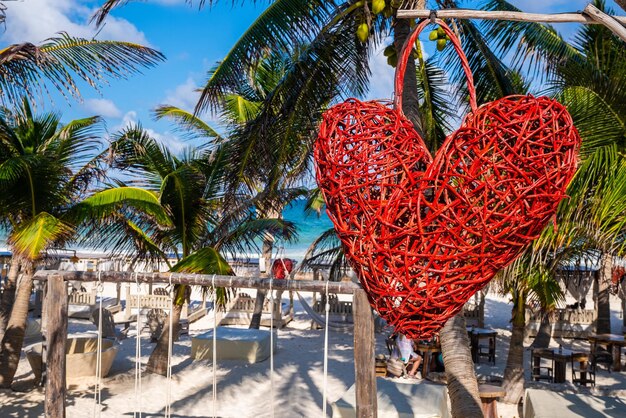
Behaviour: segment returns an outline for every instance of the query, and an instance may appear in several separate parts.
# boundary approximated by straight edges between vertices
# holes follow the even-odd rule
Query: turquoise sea
[[[328,229],[333,227],[332,223],[324,211],[321,212],[319,217],[316,213],[308,215],[304,212],[306,200],[296,200],[288,207],[283,212],[283,218],[296,224],[298,234],[298,238],[297,242],[289,244],[285,244],[285,255],[291,258],[301,260],[312,242]]]
[[[284,256],[296,259],[300,261],[313,241],[325,231],[332,227],[332,223],[324,211],[321,212],[319,216],[315,213],[311,214],[306,214],[304,210],[306,202],[305,200],[294,200],[283,212],[283,218],[296,224],[298,235],[297,241],[290,243],[285,243],[277,242],[276,248],[284,246]],[[6,249],[6,233],[0,229],[0,251]],[[250,258],[256,258],[259,254],[249,254]],[[81,248],[75,248],[76,250],[89,251],[89,249]]]

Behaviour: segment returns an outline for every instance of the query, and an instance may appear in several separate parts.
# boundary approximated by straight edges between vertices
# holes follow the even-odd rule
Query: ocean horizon
[[[302,199],[298,199],[291,202],[282,212],[284,220],[289,221],[295,224],[297,233],[297,239],[292,242],[288,242],[276,241],[273,252],[272,258],[279,256],[294,259],[298,261],[302,260],[311,244],[323,233],[334,226],[323,209],[320,214],[314,213],[309,214],[305,212],[306,200]],[[76,246],[69,246],[66,250],[106,256],[107,252],[103,250],[94,250],[86,247]],[[254,261],[260,257],[260,253],[251,251],[249,254],[241,254],[229,255],[229,258],[238,258],[247,259]],[[7,235],[5,231],[0,231],[0,252],[8,252]]]

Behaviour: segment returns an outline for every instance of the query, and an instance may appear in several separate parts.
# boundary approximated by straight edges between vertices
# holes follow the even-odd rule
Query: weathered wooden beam
[[[453,18],[460,19],[502,20],[545,23],[570,23],[597,24],[601,23],[592,17],[579,12],[573,13],[545,14],[519,12],[497,11],[488,11],[469,9],[443,9],[439,10],[435,10],[437,17],[441,19]],[[397,17],[402,18],[420,19],[430,17],[431,10],[426,9],[422,10],[414,10],[402,9],[397,11]],[[622,16],[613,16],[605,15],[621,23],[626,25],[626,17]]]
[[[626,42],[626,28],[618,21],[613,17],[603,12],[592,4],[588,4],[584,10],[584,13],[592,19],[597,22],[604,25],[623,40]]]
[[[96,272],[47,270],[40,270],[35,275],[34,280],[45,280],[52,276],[58,276],[67,281],[95,281],[99,279],[103,282],[125,283],[168,283],[189,285],[210,286],[214,283],[218,287],[258,289],[269,289],[270,279],[266,278],[216,275],[179,273],[170,273],[166,272],[152,273],[117,272],[108,271]],[[294,291],[308,291],[325,292],[327,286],[325,281],[302,280],[279,280],[273,279],[272,286],[273,290]],[[328,287],[328,292],[338,294],[351,294],[360,289],[361,285],[351,282],[329,282]]]
[[[365,291],[361,289],[353,293],[354,335],[355,386],[356,416],[360,418],[377,418],[377,391],[375,369],[375,348],[374,321],[370,305]]]
[[[62,276],[52,275],[48,281],[46,300],[46,316],[47,320],[46,331],[47,353],[47,363],[45,387],[45,418],[65,418],[66,380],[66,356],[65,351],[67,336],[67,325],[68,321],[67,310],[68,305],[67,286]]]

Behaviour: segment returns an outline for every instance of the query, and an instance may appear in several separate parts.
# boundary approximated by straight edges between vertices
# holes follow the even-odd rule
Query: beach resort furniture
[[[481,357],[487,357],[488,361],[495,365],[496,353],[496,343],[497,331],[483,328],[468,327],[468,335],[470,338],[470,343],[472,358],[475,363],[479,363]]]
[[[552,350],[540,349],[530,349],[531,373],[531,381],[535,381],[546,380],[550,382],[554,382],[554,356]],[[548,365],[542,365],[542,360],[548,360]]]
[[[607,346],[607,352],[610,353],[612,360],[609,370],[609,372],[611,368],[615,371],[621,371],[621,348],[626,346],[626,340],[624,335],[610,334],[593,334],[588,337],[591,347],[591,354],[597,357],[594,362],[597,363],[601,353],[599,351],[601,346]]]
[[[270,356],[270,340],[272,339],[274,344],[273,352],[276,352],[277,346],[277,336],[274,330],[243,329],[239,328],[217,327],[216,340],[216,356],[217,360],[241,360],[246,361],[250,364],[263,361]],[[191,356],[194,360],[213,360],[213,329],[202,334],[192,337]],[[274,332],[274,336],[270,339],[270,332]]]
[[[328,298],[329,308],[329,322],[336,323],[344,323],[353,324],[353,310],[352,301],[343,301],[339,300],[337,295],[331,293]],[[326,303],[326,298],[324,294],[322,294],[320,300],[315,301],[312,307],[313,311],[319,315],[324,316],[326,315],[325,307]],[[323,326],[313,320],[312,323],[312,328],[319,328]]]
[[[171,298],[169,293],[165,288],[159,287],[152,290],[150,286],[149,294],[131,294],[131,285],[128,285],[126,291],[126,304],[124,310],[124,316],[127,321],[133,319],[136,315],[140,313],[150,319],[142,322],[144,326],[150,328],[152,334],[158,333],[157,327],[149,325],[164,320],[165,316],[159,314],[159,310],[168,315],[171,308]],[[201,303],[183,304],[180,319],[180,334],[188,334],[189,324],[205,316],[207,312],[206,300],[204,294]]]
[[[467,326],[472,326],[480,328],[484,327],[484,303],[481,303],[480,299],[485,297],[481,294],[485,291],[483,290],[476,293],[473,298],[466,303],[463,308],[463,315],[465,319]]]
[[[498,418],[499,416],[497,412],[497,399],[501,397],[506,395],[506,391],[501,387],[492,385],[484,384],[479,386],[479,395],[481,399],[482,407],[484,418]]]
[[[624,416],[625,405],[623,400],[618,396],[597,396],[580,393],[569,393],[557,392],[526,388],[523,406],[523,418],[587,418],[620,417]]]
[[[561,338],[585,338],[593,332],[596,319],[595,309],[585,309],[559,308],[549,313],[549,317],[552,328],[551,333],[552,337]],[[540,310],[534,311],[526,309],[526,333],[531,337],[536,336],[540,326],[542,313]]]
[[[573,358],[580,358],[582,363],[586,363],[588,358],[586,354],[581,352],[559,347],[560,348],[545,348],[533,349],[531,356],[533,363],[531,373],[534,373],[536,369],[536,364],[540,364],[541,359],[547,359],[552,360],[553,368],[553,383],[564,383],[566,380],[566,369],[567,363],[571,363]],[[586,368],[587,366],[581,363],[580,368]]]
[[[92,313],[93,311],[98,309],[99,301],[94,287],[92,290],[87,291],[84,287],[79,287],[81,288],[72,292],[68,296],[68,315],[70,318],[87,319],[91,319]],[[102,300],[103,309],[106,309],[113,314],[121,311],[122,309],[118,294],[118,298],[104,297]]]
[[[596,371],[595,363],[591,361],[590,355],[586,353],[574,353],[571,358],[572,382],[579,385],[585,386],[588,384],[595,387]]]
[[[381,378],[376,378],[378,418],[394,418],[403,417],[432,418],[436,417],[447,418],[451,416],[449,411],[447,390],[445,385],[436,384],[420,381],[416,385],[413,381],[403,382]],[[352,385],[341,398],[331,405],[333,418],[356,418],[355,385]]]
[[[75,382],[78,378],[91,377],[96,377],[97,350],[98,337],[90,337],[78,336],[78,337],[68,337],[65,349],[66,355],[66,378],[68,384]],[[101,348],[101,367],[102,377],[106,376],[110,370],[118,351],[118,346],[113,339],[102,339]],[[32,346],[26,350],[26,356],[35,376],[36,381],[40,381],[42,373],[42,344],[40,343]]]
[[[422,377],[425,379],[427,378],[431,368],[432,363],[435,359],[434,358],[437,354],[441,352],[441,348],[440,344],[432,342],[426,343],[418,342],[416,345],[416,351],[421,352],[423,356]]]
[[[255,298],[250,297],[247,293],[238,293],[227,305],[225,312],[218,321],[219,325],[249,325],[251,321],[255,304]],[[278,297],[274,301],[274,311],[271,313],[271,303],[268,297],[264,303],[261,318],[261,326],[270,327],[270,318],[273,314],[272,322],[274,327],[281,328],[293,320],[294,314],[292,293],[290,291],[289,303],[283,303]]]

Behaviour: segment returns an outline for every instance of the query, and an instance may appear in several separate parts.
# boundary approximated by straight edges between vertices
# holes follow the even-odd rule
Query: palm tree
[[[516,66],[549,80],[552,93],[566,105],[583,140],[581,155],[583,162],[568,189],[570,199],[563,201],[557,214],[558,229],[547,228],[525,255],[518,271],[509,272],[508,283],[514,283],[514,311],[512,345],[505,373],[506,401],[517,402],[523,389],[522,345],[513,342],[523,340],[524,306],[532,282],[523,277],[526,271],[531,278],[543,277],[548,279],[543,288],[556,290],[553,275],[560,266],[570,264],[582,255],[599,250],[606,254],[619,254],[623,249],[624,211],[625,198],[620,183],[623,179],[623,154],[626,144],[626,113],[623,90],[626,80],[626,50],[622,42],[605,29],[597,26],[582,27],[572,44],[566,43],[551,26],[531,23],[498,22],[489,24],[489,33],[504,55],[516,49],[518,60]],[[492,1],[486,6],[491,9],[515,11],[514,7],[503,1]],[[599,299],[599,312],[606,316],[609,310]],[[595,5],[604,11],[604,2],[598,0]],[[608,323],[608,319],[599,317],[599,323]]]
[[[293,52],[305,44],[321,58],[314,64],[327,66],[343,88],[338,90],[339,95],[363,89],[368,77],[367,60],[372,49],[389,33],[393,33],[395,50],[399,50],[407,36],[411,22],[390,18],[399,2],[388,2],[382,16],[372,14],[373,3],[360,1],[304,3],[284,0],[274,2],[252,25],[224,59],[211,73],[196,110],[218,109],[226,95],[240,84],[241,76],[256,65],[265,50]],[[541,57],[557,63],[561,58],[575,53],[575,49],[563,42],[543,43],[540,48],[532,26],[521,24],[514,28],[503,25],[476,24],[470,21],[461,20],[453,22],[459,33],[477,84],[479,104],[510,94],[524,93],[528,87],[517,72],[503,62],[504,52],[497,54],[494,47],[510,51],[522,33],[528,47],[525,54],[518,54],[513,57]],[[419,48],[417,54],[419,62],[417,72],[410,61],[405,78],[404,111],[423,135],[431,151],[435,151],[446,133],[446,128],[432,129],[442,123],[434,123],[433,110],[447,108],[432,105],[437,89],[428,82],[436,75],[432,66],[430,76],[424,76],[429,67],[420,56]],[[454,415],[480,415],[475,378],[469,373],[462,377],[459,388],[467,387],[473,396],[465,402],[460,394],[468,390],[454,390],[452,385]],[[457,58],[451,58],[452,50],[447,47],[439,60],[431,62],[445,69],[459,92],[459,101],[462,106],[466,92],[463,87],[461,70]],[[447,327],[442,332],[442,341],[450,337],[452,343],[445,346],[467,348],[462,321],[455,321],[456,327]],[[449,357],[447,365],[450,370],[464,369],[471,361],[468,348],[463,356]],[[272,118],[272,112],[265,112],[270,116],[258,119],[265,131],[273,129],[282,118]],[[307,85],[307,80],[316,80],[306,68],[316,68],[309,63],[308,67],[298,68],[300,85]],[[511,9],[511,4],[503,1],[489,1],[482,6],[487,9]],[[457,8],[457,2],[447,0],[432,2],[443,8]],[[311,115],[318,115],[319,104],[314,97],[311,101]],[[555,36],[554,30],[540,25],[546,38]],[[355,42],[355,35],[364,23],[368,30],[358,32],[363,43]],[[280,177],[281,165],[267,165]],[[343,39],[336,47],[331,47],[333,39]],[[111,0],[106,5],[114,6],[124,2]],[[332,101],[333,97],[326,101],[321,101],[324,105]]]
[[[325,87],[319,80],[329,80],[337,85],[335,96],[317,94],[306,96],[303,88],[294,89],[285,81],[290,90],[278,90],[286,92],[295,91],[303,98],[309,97],[303,105],[308,105],[308,110],[300,114],[311,115],[311,126],[317,125],[322,109],[336,97],[348,93],[357,94],[366,87],[369,54],[393,28],[395,49],[399,50],[408,35],[410,23],[404,20],[389,19],[381,15],[372,15],[367,2],[342,2],[332,9],[330,3],[300,5],[287,1],[279,1],[274,3],[257,19],[220,64],[212,71],[196,110],[215,109],[230,91],[237,88],[240,82],[238,75],[257,65],[257,55],[266,48],[273,50],[300,51],[301,47],[314,52],[300,55],[308,61],[291,72],[296,86]],[[453,113],[443,97],[447,97],[443,88],[444,74],[435,61],[425,62],[420,58],[418,72],[411,58],[405,78],[404,111],[419,132],[429,135],[424,138],[434,152],[446,134],[445,118]],[[509,82],[507,69],[484,45],[472,48],[471,63],[483,84],[499,88],[494,93],[480,97],[482,101],[518,91],[519,84]],[[273,102],[265,106],[261,115],[250,126],[250,131],[261,137],[278,138],[269,142],[274,150],[288,149],[285,141],[304,140],[310,146],[314,137],[294,138],[282,135],[281,126],[289,127],[290,118],[284,116],[287,112],[273,112],[272,104],[282,95],[272,95]],[[453,403],[453,415],[477,415],[481,413],[476,381],[472,373],[463,373],[451,379],[451,392],[458,396]],[[461,320],[456,322],[458,330],[443,330],[442,341],[452,338],[443,345],[465,348],[463,356],[448,357],[449,370],[471,369],[471,357],[465,329]],[[273,154],[262,153],[256,164],[270,168],[270,178],[278,178],[285,173],[283,166],[272,161],[265,161],[263,157]],[[481,40],[480,33],[470,22],[459,25],[468,37],[467,45]],[[355,40],[356,29],[367,20],[370,31],[364,43]],[[464,403],[462,393],[471,393],[471,400]],[[460,73],[460,66],[450,68],[455,73]],[[315,73],[319,68],[327,70],[320,75]],[[457,385],[471,390],[454,390]],[[489,77],[494,74],[498,76],[493,83]],[[465,364],[454,364],[462,358]]]
[[[156,193],[161,205],[167,212],[172,228],[164,230],[153,227],[127,239],[114,228],[108,229],[112,240],[117,239],[116,250],[136,248],[138,241],[145,248],[152,248],[152,252],[166,260],[165,254],[174,254],[179,261],[171,267],[170,271],[212,274],[232,274],[232,270],[221,254],[242,252],[256,245],[254,239],[266,232],[280,234],[287,240],[293,235],[293,225],[274,219],[258,219],[250,209],[251,204],[247,196],[239,194],[235,205],[229,206],[224,205],[225,148],[219,146],[207,147],[201,150],[191,148],[184,151],[181,157],[176,156],[164,146],[160,145],[138,126],[131,126],[116,136],[109,148],[111,167],[123,170],[132,177],[130,183]],[[169,327],[166,325],[148,362],[147,371],[166,375]],[[185,298],[186,286],[175,286],[175,300],[172,315],[174,336],[178,332],[180,316]],[[214,131],[197,119],[193,119],[195,133],[216,137]],[[166,114],[184,116],[170,108],[161,108],[158,113],[162,116]],[[190,124],[183,122],[188,114],[179,121],[189,129]],[[222,301],[226,295],[221,288]]]
[[[104,174],[97,164],[101,118],[95,117],[72,121],[63,127],[58,114],[50,113],[35,115],[28,101],[24,99],[21,107],[15,110],[4,109],[0,114],[0,216],[10,227],[9,241],[14,255],[20,262],[24,274],[17,292],[0,349],[0,387],[10,387],[17,366],[22,346],[33,274],[45,250],[53,246],[62,246],[73,238],[79,225],[85,222],[95,222],[106,212],[114,211],[121,206],[131,206],[147,212],[164,221],[165,216],[153,194],[140,189],[120,188],[112,192],[108,190],[90,195],[90,187]]]

